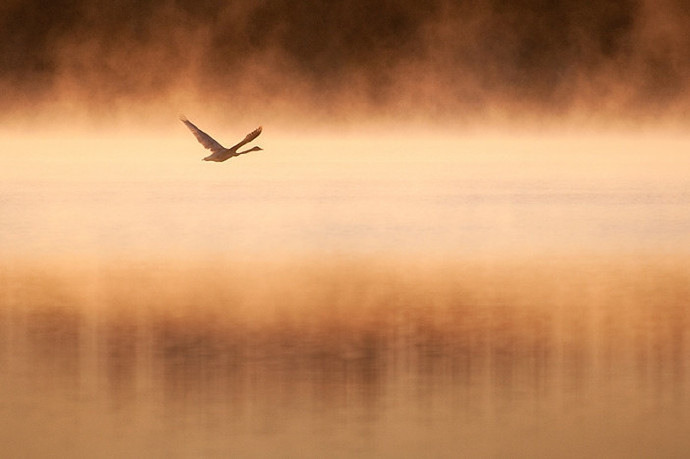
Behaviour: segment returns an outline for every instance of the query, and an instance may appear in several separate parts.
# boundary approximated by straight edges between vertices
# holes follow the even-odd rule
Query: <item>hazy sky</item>
[[[5,118],[21,118],[35,113],[84,114],[92,118],[115,118],[120,116],[161,117],[192,108],[226,119],[256,118],[257,113],[268,119],[299,116],[337,121],[367,118],[470,121],[516,119],[619,119],[637,122],[687,121],[690,74],[690,2],[683,0],[455,0],[348,0],[337,2],[322,0],[112,0],[104,3],[87,0],[4,0],[0,5],[0,100]]]

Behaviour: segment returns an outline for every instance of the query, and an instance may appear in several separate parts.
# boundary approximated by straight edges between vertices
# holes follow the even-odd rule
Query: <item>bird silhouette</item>
[[[223,162],[230,158],[254,151],[264,150],[257,146],[247,150],[242,151],[238,151],[238,149],[255,139],[262,133],[262,127],[260,126],[253,131],[246,135],[244,139],[230,148],[225,148],[205,132],[201,130],[184,116],[180,116],[180,120],[186,125],[196,138],[205,148],[210,150],[212,154],[202,159],[206,161]]]

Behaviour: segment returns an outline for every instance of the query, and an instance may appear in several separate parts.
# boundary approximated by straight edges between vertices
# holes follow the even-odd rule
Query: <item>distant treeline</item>
[[[457,114],[471,107],[477,114],[493,105],[554,115],[582,109],[614,115],[652,116],[673,111],[685,101],[690,73],[690,36],[686,33],[690,20],[690,6],[681,0],[607,0],[598,2],[526,0],[508,1],[431,0],[426,2],[378,0],[330,1],[113,0],[109,2],[17,0],[0,5],[0,83],[11,89],[0,94],[4,106],[42,100],[67,87],[86,104],[101,105],[113,99],[136,100],[169,95],[190,84],[203,95],[240,88],[246,100],[285,97],[310,106],[324,106],[324,97],[354,98],[360,106],[384,112],[406,109],[424,113]]]

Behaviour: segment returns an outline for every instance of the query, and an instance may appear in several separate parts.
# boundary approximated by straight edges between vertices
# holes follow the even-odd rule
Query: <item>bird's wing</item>
[[[188,120],[183,116],[179,118],[189,129],[194,135],[199,142],[207,149],[214,153],[216,153],[227,150],[211,137]]]
[[[262,126],[259,126],[258,128],[246,135],[244,139],[237,144],[232,147],[231,150],[236,150],[239,148],[255,139],[261,134],[262,130]]]

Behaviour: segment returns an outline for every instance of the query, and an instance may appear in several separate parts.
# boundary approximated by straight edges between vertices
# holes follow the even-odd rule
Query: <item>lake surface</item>
[[[267,150],[219,165],[200,162],[195,147],[178,139],[3,139],[0,202],[0,442],[7,457],[461,457],[682,457],[690,447],[690,197],[688,142],[681,139],[503,139],[387,140],[319,139],[305,145],[289,138],[262,145]]]

